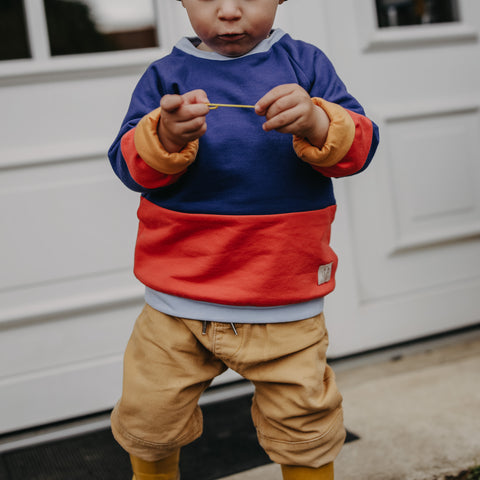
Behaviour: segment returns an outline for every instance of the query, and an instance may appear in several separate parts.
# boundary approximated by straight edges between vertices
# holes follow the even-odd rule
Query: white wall
[[[192,33],[180,2],[157,0],[163,49],[49,59],[45,49],[45,33],[33,16],[38,57],[31,61],[0,62],[0,218],[2,227],[0,257],[0,433],[82,415],[111,408],[121,389],[121,358],[130,330],[143,302],[143,290],[132,274],[138,196],[126,190],[112,172],[105,155],[126,110],[132,88],[148,63],[169,50],[180,34]],[[290,0],[279,8],[278,24],[294,36],[317,44],[329,53],[342,77],[382,128],[382,144],[372,167],[360,177],[336,183],[339,211],[334,230],[334,244],[341,257],[337,290],[327,302],[327,316],[331,337],[331,355],[344,355],[478,322],[480,210],[478,161],[480,124],[479,61],[480,5],[477,0],[462,0],[463,23],[453,26],[380,32],[374,25],[373,0]]]

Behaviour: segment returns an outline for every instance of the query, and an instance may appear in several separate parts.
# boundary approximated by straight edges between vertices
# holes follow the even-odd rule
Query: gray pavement
[[[336,461],[336,480],[439,480],[480,463],[480,329],[407,347],[345,361],[333,362],[339,386],[344,396],[345,422],[347,428],[361,439],[347,444]],[[280,468],[276,465],[269,465],[224,478],[224,480],[281,480]]]

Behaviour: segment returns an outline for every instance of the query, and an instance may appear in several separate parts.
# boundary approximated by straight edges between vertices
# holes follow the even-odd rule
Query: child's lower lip
[[[239,40],[243,38],[246,35],[242,34],[229,34],[225,35],[220,35],[219,38],[224,41],[230,42],[234,42]]]

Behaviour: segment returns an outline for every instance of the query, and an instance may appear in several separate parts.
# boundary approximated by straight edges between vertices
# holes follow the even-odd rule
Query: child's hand
[[[306,138],[314,145],[320,148],[324,145],[327,135],[330,122],[328,117],[324,111],[313,103],[309,95],[303,88],[296,84],[286,84],[275,87],[271,90],[258,101],[255,108],[256,113],[266,117],[266,121],[263,125],[263,130],[268,131],[275,130],[282,133],[288,133],[300,136]]]
[[[206,94],[203,90],[194,90],[181,95],[166,95],[162,97],[160,105],[162,109],[160,121],[158,127],[158,134],[160,141],[165,149],[169,152],[178,152],[190,142],[199,138],[205,133],[207,128],[206,117],[210,110],[206,104],[210,102]]]

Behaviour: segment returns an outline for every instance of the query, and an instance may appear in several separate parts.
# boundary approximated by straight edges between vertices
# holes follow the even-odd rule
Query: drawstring
[[[207,326],[208,322],[207,321],[203,321],[202,324],[202,335],[206,335],[207,331]],[[238,333],[234,323],[230,323],[230,325],[235,335],[238,336]]]

